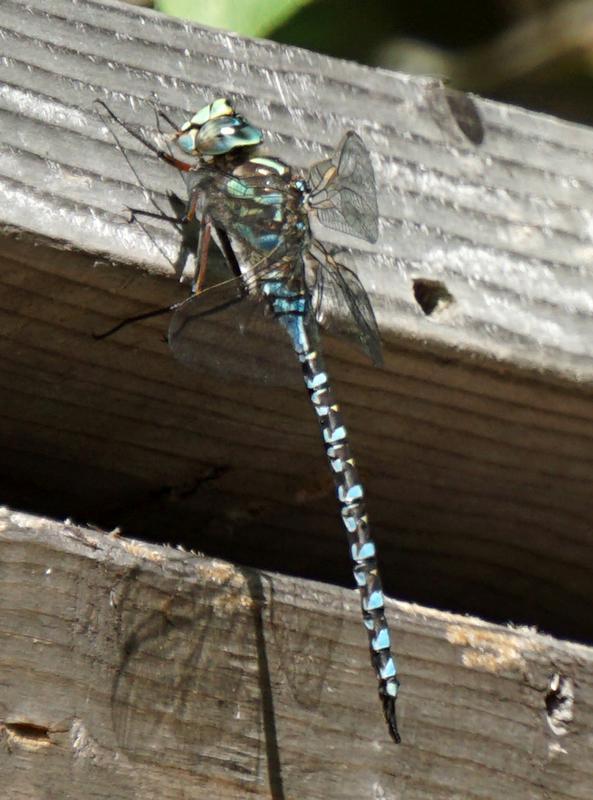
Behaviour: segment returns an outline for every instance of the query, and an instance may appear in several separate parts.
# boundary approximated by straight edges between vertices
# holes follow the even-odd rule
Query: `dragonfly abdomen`
[[[280,270],[276,270],[277,276],[261,283],[261,291],[267,300],[274,316],[289,335],[293,347],[298,355],[311,349],[314,342],[314,334],[307,322],[310,315],[311,304],[309,295],[304,290],[294,289],[289,285],[290,277],[287,273],[283,274]]]
[[[400,741],[396,720],[395,703],[399,686],[395,661],[391,652],[391,638],[384,611],[384,596],[377,564],[375,543],[371,538],[364,499],[364,491],[350,447],[347,430],[338,405],[335,401],[321,354],[318,350],[308,349],[299,354],[305,380],[312,404],[318,418],[326,453],[333,475],[342,518],[346,530],[353,567],[353,573],[360,596],[364,624],[368,634],[371,658],[379,683],[378,689],[390,734],[396,742]]]
[[[384,596],[376,558],[376,546],[370,535],[364,496],[364,489],[350,447],[347,430],[340,410],[332,391],[317,340],[317,325],[311,314],[311,298],[302,285],[300,290],[291,287],[290,277],[285,270],[278,269],[261,284],[262,294],[266,297],[276,318],[289,335],[302,367],[306,387],[319,422],[325,450],[333,475],[342,518],[347,534],[355,581],[360,594],[363,622],[368,634],[371,662],[376,672],[379,683],[378,689],[390,734],[396,742],[400,741],[396,720],[395,703],[399,687],[395,662],[391,650],[391,638],[384,611]]]

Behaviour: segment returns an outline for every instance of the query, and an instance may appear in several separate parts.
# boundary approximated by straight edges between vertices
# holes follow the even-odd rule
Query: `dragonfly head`
[[[225,99],[219,99],[204,107],[182,126],[176,135],[177,144],[187,154],[197,156],[220,156],[244,147],[252,147],[261,143],[263,139],[262,131],[249,123],[241,116],[236,113],[229,100]]]

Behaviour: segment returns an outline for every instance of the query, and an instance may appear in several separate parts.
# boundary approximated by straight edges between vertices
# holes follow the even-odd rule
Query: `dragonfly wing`
[[[331,158],[316,164],[310,169],[308,178],[311,191],[308,200],[309,205],[316,213],[323,226],[375,243],[378,237],[378,211],[374,173],[369,153],[361,138],[351,130],[344,137],[336,152]]]
[[[324,251],[324,259],[319,255],[321,250],[315,249],[311,253],[319,265],[317,272],[316,284],[314,289],[317,318],[324,329],[349,340],[360,346],[377,367],[383,363],[380,335],[374,312],[369,297],[358,277],[351,269],[339,263],[328,253]],[[335,313],[338,309],[342,312],[339,316]],[[343,313],[345,305],[348,313]]]
[[[302,386],[301,370],[288,336],[268,310],[265,303],[248,295],[240,296],[240,282],[233,280],[201,293],[193,295],[177,307],[171,320],[168,335],[169,344],[176,358],[184,364],[205,375],[220,377],[227,381],[237,381],[295,388]]]

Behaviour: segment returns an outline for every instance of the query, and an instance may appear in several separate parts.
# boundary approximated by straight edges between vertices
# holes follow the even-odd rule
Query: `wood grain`
[[[328,358],[368,490],[369,507],[388,593],[399,598],[499,621],[531,624],[558,635],[591,642],[593,477],[591,216],[593,135],[589,129],[503,105],[449,93],[438,81],[404,77],[265,42],[248,40],[114,3],[6,0],[0,6],[0,432],[2,500],[22,509],[123,530],[158,542],[179,542],[238,563],[351,586],[348,559],[314,419],[303,392],[239,384],[189,372],[174,361],[165,343],[166,320],[146,321],[100,343],[90,335],[129,315],[184,297],[174,272],[180,237],[165,223],[143,229],[127,223],[126,206],[153,207],[138,179],[166,209],[168,192],[184,190],[178,176],[124,136],[137,175],[130,169],[93,104],[100,97],[124,118],[154,128],[153,97],[177,119],[215,97],[228,93],[247,117],[264,129],[267,150],[302,168],[327,154],[349,127],[360,133],[371,150],[379,189],[381,237],[372,247],[320,230],[323,240],[345,248],[344,261],[357,270],[377,309],[385,347],[385,370],[376,370],[341,343],[327,340]],[[486,756],[491,743],[476,745],[477,722],[468,739],[446,736],[447,752],[432,728],[422,731],[426,790],[409,790],[409,797],[454,796],[471,744]],[[454,300],[426,317],[414,296],[414,280],[441,281]],[[570,796],[572,773],[559,767],[563,743],[545,777],[557,782],[551,796]],[[419,707],[423,725],[441,713],[446,691],[440,683]],[[518,728],[513,727],[490,787],[509,767]],[[403,660],[421,695],[437,678],[428,668],[417,673]],[[446,761],[452,781],[438,791],[435,776]],[[402,779],[401,758],[399,754],[388,762]],[[401,782],[383,796],[406,796]],[[523,757],[520,781],[533,781]]]
[[[15,800],[54,797],[130,799],[142,796],[189,799],[254,797],[269,798],[452,798],[589,798],[592,775],[590,743],[593,726],[592,650],[559,642],[530,630],[499,627],[402,603],[389,602],[406,679],[400,709],[406,739],[398,748],[388,739],[375,693],[355,592],[238,567],[169,548],[159,547],[5,510],[0,513],[0,670],[1,768],[4,792]],[[550,689],[553,675],[561,676],[560,691]]]
[[[179,119],[216,94],[230,93],[247,117],[264,128],[266,147],[299,166],[309,164],[335,146],[343,130],[355,127],[372,150],[377,174],[382,221],[380,245],[352,250],[351,258],[372,291],[386,340],[398,336],[432,341],[559,373],[591,378],[590,343],[593,326],[589,262],[591,258],[591,133],[587,129],[495,103],[453,94],[433,79],[409,78],[262,41],[251,41],[115,3],[42,1],[29,3],[5,2],[0,17],[3,33],[2,143],[5,149],[3,177],[10,198],[4,222],[122,260],[146,261],[156,271],[155,252],[137,229],[113,225],[125,203],[141,197],[136,180],[113,145],[111,134],[95,113],[94,100],[101,97],[126,119],[154,127],[152,97]],[[436,325],[421,313],[412,294],[413,278],[443,279],[457,302]],[[174,185],[175,177],[143,150],[139,158],[146,186],[162,194]],[[341,244],[344,240],[326,231],[324,237]],[[39,212],[32,217],[28,210],[37,203]],[[136,153],[142,146],[129,142]]]

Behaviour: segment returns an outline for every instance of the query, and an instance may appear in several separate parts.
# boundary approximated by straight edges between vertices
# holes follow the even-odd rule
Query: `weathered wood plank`
[[[123,204],[139,197],[137,182],[113,146],[112,137],[95,115],[94,98],[106,99],[124,118],[154,125],[152,110],[145,100],[157,91],[160,102],[179,118],[217,93],[231,93],[247,116],[265,129],[266,147],[298,165],[309,164],[335,145],[343,131],[354,126],[372,149],[378,178],[382,224],[378,247],[357,246],[352,258],[375,296],[375,303],[386,339],[398,335],[472,350],[507,361],[591,379],[590,343],[593,330],[590,259],[593,252],[591,232],[592,133],[584,128],[483,100],[452,103],[441,84],[337,61],[298,49],[244,39],[114,3],[36,0],[3,3],[0,20],[3,31],[2,99],[3,189],[11,201],[4,209],[3,223],[92,251],[157,268],[156,254],[137,229],[114,225]],[[420,277],[443,280],[456,300],[436,325],[424,317],[413,297],[412,280]],[[143,180],[161,195],[175,183],[170,171],[143,152]],[[325,231],[326,238],[342,244],[344,240]]]
[[[400,709],[405,742],[397,748],[387,736],[375,694],[355,592],[240,568],[169,548],[153,546],[5,510],[0,513],[0,713],[2,737],[0,764],[4,794],[18,800],[34,797],[131,798],[297,798],[467,798],[590,798],[593,776],[590,743],[593,732],[593,650],[560,642],[526,629],[504,628],[390,601],[405,680]],[[549,684],[554,674],[562,676],[562,690],[553,701]]]
[[[362,134],[372,151],[380,189],[381,238],[376,248],[355,246],[346,257],[372,292],[386,345],[386,370],[375,371],[346,349],[331,343],[332,368],[369,490],[371,518],[379,543],[389,593],[494,618],[533,622],[564,635],[591,639],[593,631],[586,609],[593,599],[592,517],[591,286],[592,131],[476,98],[469,106],[469,137],[463,133],[440,84],[348,64],[298,50],[247,40],[115,4],[32,0],[26,4],[5,0],[0,7],[0,160],[1,267],[0,272],[0,471],[4,498],[22,507],[107,524],[159,539],[180,538],[232,560],[350,583],[347,559],[315,427],[304,396],[284,390],[225,385],[177,366],[162,340],[163,322],[145,323],[99,345],[89,335],[112,321],[181,296],[171,266],[139,228],[125,224],[124,205],[149,205],[94,109],[93,99],[104,98],[122,117],[152,125],[151,92],[177,118],[217,95],[230,93],[248,117],[264,128],[268,149],[303,167],[318,158],[351,126]],[[140,176],[163,204],[166,191],[181,188],[176,176],[130,141]],[[448,309],[426,318],[413,297],[414,278],[441,279],[455,299]],[[179,242],[169,228],[150,227],[159,246],[173,258]],[[477,136],[476,108],[484,132]],[[331,243],[347,244],[328,232]]]

